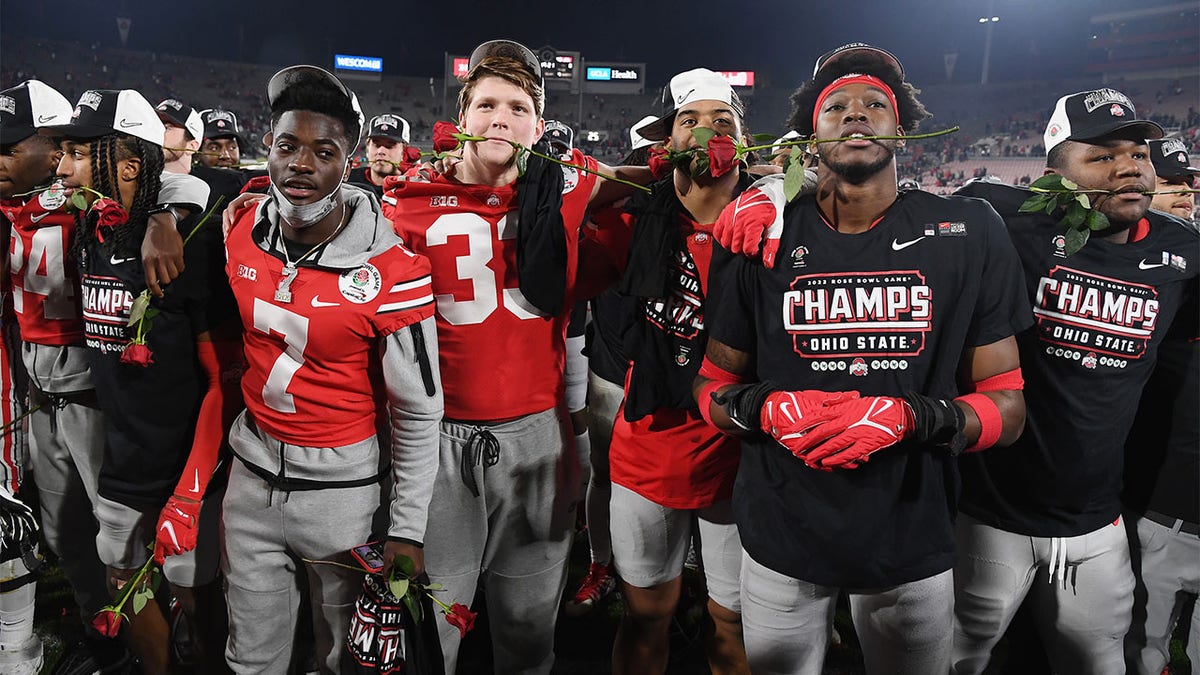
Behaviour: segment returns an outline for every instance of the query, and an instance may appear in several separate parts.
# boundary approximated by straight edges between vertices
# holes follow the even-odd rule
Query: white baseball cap
[[[92,139],[119,132],[146,140],[161,147],[164,140],[165,128],[156,111],[142,95],[134,90],[93,89],[84,92],[68,118],[48,121],[42,128],[52,132],[58,132],[69,138],[82,139]]]
[[[14,87],[0,92],[0,144],[7,145],[14,144],[37,133],[38,128],[52,124],[69,122],[72,109],[70,102],[58,91],[38,80],[29,80]]]
[[[744,110],[740,104],[735,102],[733,89],[722,76],[706,68],[696,68],[674,76],[663,92],[663,103],[665,108],[669,106],[668,111],[652,122],[638,129],[638,133],[645,139],[657,142],[669,136],[676,112],[684,106],[695,101],[706,100],[715,100],[728,104],[740,115],[744,115]]]
[[[648,146],[654,145],[656,141],[648,139],[642,136],[639,131],[659,119],[653,115],[649,115],[636,122],[630,129],[630,134],[633,151]]]

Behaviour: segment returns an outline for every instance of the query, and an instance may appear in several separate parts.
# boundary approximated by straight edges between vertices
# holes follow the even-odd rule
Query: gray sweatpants
[[[229,612],[229,640],[225,656],[234,673],[287,674],[291,658],[300,597],[298,574],[307,575],[318,664],[322,673],[337,674],[355,601],[362,585],[362,573],[334,565],[305,563],[302,559],[329,561],[357,567],[348,550],[367,541],[373,530],[382,533],[388,495],[381,483],[360,487],[287,492],[273,489],[236,458],[233,463],[223,506],[222,561]]]
[[[1020,604],[1029,596],[1036,622],[1054,671],[1059,674],[1122,675],[1125,671],[1122,643],[1130,626],[1134,584],[1126,532],[1119,522],[1105,525],[1092,532],[1069,538],[1033,537],[992,528],[960,512],[957,523],[956,536],[954,655],[953,674],[958,675],[982,673],[990,660],[992,649],[1007,629]]]
[[[430,508],[424,548],[427,571],[432,581],[446,587],[439,597],[445,602],[471,603],[479,584],[485,593],[496,673],[549,673],[554,663],[553,642],[559,600],[563,591],[580,474],[579,460],[573,449],[570,424],[565,412],[552,409],[507,422],[484,427],[443,420],[438,474]],[[467,441],[478,428],[495,438],[498,453],[480,452],[480,459],[467,467],[480,494],[476,496],[464,482],[462,459]],[[438,621],[446,673],[455,673],[460,642],[458,630],[444,621]]]
[[[949,668],[953,617],[952,572],[948,570],[934,576],[889,588],[875,589],[842,589],[814,584],[781,574],[755,561],[744,551],[742,563],[741,599],[744,641],[750,669],[756,675],[817,675],[821,673],[830,637],[838,594],[841,589],[848,593],[855,630],[861,642],[867,674],[924,675],[946,673]]]
[[[1195,598],[1200,591],[1200,536],[1181,532],[1178,521],[1174,527],[1168,527],[1144,518],[1137,518],[1136,533],[1140,557],[1140,574],[1135,595],[1134,620],[1125,644],[1128,673],[1140,675],[1159,675],[1170,660],[1169,643],[1188,595]],[[1200,611],[1193,610],[1189,631],[1187,651],[1194,672],[1200,669]]]
[[[81,401],[84,396],[94,397],[94,392],[89,391],[57,399],[47,398],[41,402],[41,407],[29,416],[29,441],[34,480],[38,487],[43,534],[50,549],[59,556],[61,567],[71,586],[85,624],[109,601],[105,568],[97,553],[96,540],[98,529],[95,513],[99,475],[105,440],[103,413],[99,408]]]

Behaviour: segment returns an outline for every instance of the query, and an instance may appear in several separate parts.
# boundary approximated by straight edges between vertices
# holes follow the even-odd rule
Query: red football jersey
[[[12,224],[9,247],[10,275],[13,303],[22,337],[27,342],[50,345],[78,344],[84,339],[78,268],[68,252],[76,225],[75,216],[61,208],[65,200],[61,191],[47,190],[27,202],[17,199],[0,201],[0,211]]]
[[[397,233],[416,251],[429,257],[433,270],[433,287],[437,300],[437,326],[446,418],[464,420],[499,420],[531,414],[555,407],[562,397],[567,311],[549,320],[539,315],[519,291],[516,267],[516,224],[517,194],[514,185],[500,187],[465,185],[439,176],[431,182],[399,182],[389,194],[397,203],[389,212]],[[568,309],[574,284],[580,228],[598,175],[565,167],[562,214],[566,230],[567,252]],[[573,163],[595,170],[597,161],[574,150]]]
[[[246,405],[256,424],[275,438],[298,446],[337,447],[361,441],[377,433],[376,414],[384,403],[377,339],[433,315],[433,299],[428,260],[398,245],[365,260],[358,268],[343,271],[301,266],[290,286],[291,302],[283,303],[273,299],[282,275],[283,260],[260,249],[251,236],[258,209],[247,210],[232,229],[226,243],[228,258],[226,269],[245,329],[244,338],[247,371],[241,383]]]

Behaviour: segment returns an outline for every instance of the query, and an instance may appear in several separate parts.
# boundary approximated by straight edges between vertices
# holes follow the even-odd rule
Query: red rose
[[[648,161],[648,166],[654,178],[659,179],[667,175],[673,171],[673,165],[667,158],[667,150],[661,146],[655,146],[650,151]]]
[[[94,629],[102,635],[109,638],[113,638],[117,637],[122,623],[123,617],[120,613],[110,610],[102,610],[96,614],[91,623]]]
[[[460,132],[457,126],[451,122],[443,121],[439,121],[434,124],[433,135],[433,148],[435,152],[440,153],[456,150],[459,146],[461,142],[454,136]]]
[[[123,350],[120,359],[121,363],[146,367],[153,362],[152,353],[146,344],[142,343],[130,342]]]
[[[404,158],[406,162],[413,163],[418,162],[421,158],[421,149],[415,146],[409,145],[404,149]]]
[[[261,192],[266,190],[270,184],[270,180],[269,176],[264,175],[251,178],[243,187],[240,193],[255,192]]]
[[[732,171],[736,165],[736,157],[737,149],[733,139],[729,136],[717,135],[710,139],[708,143],[708,151],[710,159],[710,173],[714,178],[718,178]]]
[[[477,615],[476,613],[470,611],[468,607],[459,603],[454,603],[445,614],[446,621],[460,630],[460,638],[465,637],[468,632],[473,628]]]

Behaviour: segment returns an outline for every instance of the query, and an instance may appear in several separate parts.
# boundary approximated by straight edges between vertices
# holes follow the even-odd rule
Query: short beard
[[[880,144],[887,151],[886,155],[875,161],[868,164],[843,162],[822,157],[823,161],[830,171],[849,183],[860,184],[871,178],[889,166],[895,157],[895,151],[892,147]]]

